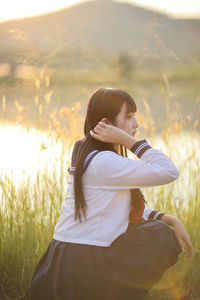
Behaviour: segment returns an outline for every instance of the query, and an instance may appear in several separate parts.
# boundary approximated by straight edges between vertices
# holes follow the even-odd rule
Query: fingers
[[[100,122],[102,121],[98,122],[99,125],[105,128],[106,128],[110,125],[104,122]]]
[[[98,124],[97,124],[94,129],[93,131],[97,132],[95,133],[100,133],[104,130],[103,127]]]
[[[174,225],[174,229],[175,235],[180,246],[184,254],[188,257],[193,257],[194,253],[192,242],[191,242],[189,234],[188,234],[183,225],[180,221]]]
[[[109,143],[120,143],[120,136],[125,132],[120,129],[110,124],[107,124],[103,122],[98,122],[98,123],[94,128],[94,129],[90,131],[91,136],[101,141]],[[119,131],[121,130],[122,132]],[[93,136],[92,134],[93,131]]]
[[[103,135],[103,129],[104,128],[100,127],[100,125],[96,125],[94,129],[90,131],[91,136],[97,139],[102,141]]]
[[[188,236],[185,240],[186,246],[185,253],[187,256],[188,257],[193,257],[194,253],[193,246],[191,241],[189,237]]]
[[[90,130],[90,134],[92,137],[97,139],[98,140],[102,141],[102,137],[94,132],[95,131]]]
[[[92,137],[102,141],[104,140],[103,137],[104,132],[106,128],[108,128],[109,125],[105,123],[100,121],[99,123],[98,121],[98,123],[93,130],[90,130],[90,134]]]
[[[183,236],[182,238],[178,238],[178,241],[184,254],[189,258],[189,257],[193,257],[194,253],[193,246],[189,236]],[[183,241],[185,242],[186,246],[185,248],[184,245]]]
[[[188,245],[186,249],[186,254],[188,258],[191,257],[193,257],[194,253],[193,247]]]
[[[179,244],[183,252],[185,252],[184,245],[184,244],[181,238],[177,238]]]

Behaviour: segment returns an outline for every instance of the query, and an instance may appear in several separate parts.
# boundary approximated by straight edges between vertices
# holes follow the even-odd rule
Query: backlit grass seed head
[[[35,77],[34,83],[36,90],[39,90],[40,88],[40,79],[36,78]]]
[[[196,120],[193,125],[193,129],[196,129],[197,125],[198,127],[199,121],[200,120]]]
[[[40,79],[42,80],[44,77],[45,71],[42,69],[39,74]]]
[[[59,121],[58,112],[56,108],[54,111],[49,114],[49,118],[51,119],[52,123],[52,125],[56,128],[60,128],[61,127],[61,123]]]
[[[45,76],[45,86],[48,87],[50,86],[50,78],[47,74],[47,76]]]
[[[81,106],[80,102],[76,102],[75,106],[71,108],[71,112],[74,113],[79,112],[82,106]]]
[[[173,128],[174,132],[177,133],[178,133],[179,129],[178,122],[175,122]]]
[[[41,142],[40,149],[41,150],[47,150],[47,148],[48,148],[44,142]]]
[[[191,115],[187,114],[186,117],[188,121],[191,121],[192,117]]]
[[[143,114],[137,113],[137,117],[138,123],[139,123],[141,128],[143,128],[146,132],[148,130],[149,126],[147,119]]]
[[[5,111],[6,109],[6,95],[3,95],[2,98],[2,110]]]
[[[36,94],[36,96],[34,96],[34,102],[35,106],[38,106],[39,102],[39,98]]]
[[[165,84],[169,89],[170,85],[169,80],[167,74],[163,73],[165,74],[162,74],[162,75],[163,80]]]
[[[173,128],[173,129],[176,134],[185,127],[185,121],[183,120],[179,121],[180,122],[177,121],[175,122]]]
[[[186,121],[185,120],[181,120],[180,123],[180,128],[183,129],[184,129],[186,125]]]
[[[50,104],[51,100],[51,97],[54,91],[55,90],[52,90],[44,94],[44,96],[46,104]]]
[[[41,103],[38,108],[38,111],[40,115],[43,113],[43,107]]]
[[[67,107],[64,106],[60,108],[59,115],[61,119],[64,119],[69,117],[70,113],[70,109]]]
[[[171,134],[172,131],[171,128],[168,128],[162,131],[162,138],[165,143],[168,143],[168,139],[170,134]]]
[[[152,127],[150,132],[150,136],[153,136],[154,135],[156,130],[155,127]]]
[[[18,112],[18,113],[22,113],[24,110],[24,106],[20,105],[18,101],[16,100],[15,99],[14,104],[15,106]]]

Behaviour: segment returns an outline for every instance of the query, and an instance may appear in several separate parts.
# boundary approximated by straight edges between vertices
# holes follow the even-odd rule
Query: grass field
[[[0,299],[15,300],[20,299],[27,287],[37,263],[43,254],[52,238],[54,227],[59,216],[61,204],[64,200],[67,188],[67,182],[68,178],[67,169],[70,163],[70,153],[73,143],[83,136],[83,123],[86,106],[90,93],[100,86],[116,86],[124,89],[132,94],[138,105],[138,120],[140,124],[139,139],[147,138],[152,146],[161,150],[169,156],[178,168],[181,174],[177,181],[165,186],[143,189],[149,207],[153,207],[161,211],[178,216],[183,222],[191,237],[195,251],[193,259],[186,259],[182,254],[178,263],[166,272],[163,278],[149,294],[146,300],[200,300],[200,241],[199,237],[200,227],[200,157],[199,153],[200,145],[199,120],[199,89],[195,79],[193,87],[183,87],[187,93],[187,97],[180,100],[178,104],[174,101],[180,94],[172,88],[177,84],[178,80],[176,76],[170,79],[165,76],[154,82],[148,80],[142,83],[134,83],[130,80],[124,81],[109,75],[103,79],[102,75],[90,81],[88,77],[76,78],[70,78],[62,85],[57,86],[48,76],[44,74],[32,80],[32,89],[29,82],[8,83],[6,91],[4,83],[0,82],[5,89],[2,98],[2,106],[0,132],[1,139],[0,160],[1,169],[0,190]],[[15,87],[17,91],[15,100],[9,102],[8,97],[15,94]],[[18,100],[21,90],[25,99]],[[62,99],[67,92],[68,102]],[[185,82],[180,80],[179,90]]]
[[[18,299],[24,292],[29,282],[38,261],[44,252],[52,238],[54,227],[59,215],[61,204],[65,197],[68,176],[66,170],[69,163],[71,146],[75,140],[81,137],[81,121],[78,105],[68,127],[61,134],[57,123],[57,130],[47,131],[44,139],[44,132],[36,131],[40,147],[40,155],[46,150],[46,161],[48,166],[42,168],[34,164],[36,172],[23,173],[23,167],[19,172],[21,179],[17,180],[14,171],[7,175],[2,173],[0,184],[1,201],[0,208],[0,238],[0,294],[3,299]],[[189,131],[177,124],[170,128],[166,128],[162,133],[152,133],[145,136],[153,146],[165,152],[176,164],[181,174],[177,181],[166,186],[143,189],[149,206],[180,217],[191,236],[195,250],[194,258],[190,260],[181,255],[179,262],[165,273],[164,278],[155,287],[146,299],[162,300],[199,299],[200,272],[199,268],[200,258],[200,242],[199,238],[200,226],[200,191],[199,172],[200,158],[198,150],[200,146],[200,136],[198,132],[196,123]],[[27,139],[27,134],[33,134],[30,128],[21,127],[21,136],[25,135],[25,143]],[[73,134],[70,128],[79,123],[80,128]],[[8,123],[3,129],[8,131]],[[21,149],[26,151],[25,144]],[[15,155],[15,146],[12,153]],[[53,152],[52,147],[58,150]]]

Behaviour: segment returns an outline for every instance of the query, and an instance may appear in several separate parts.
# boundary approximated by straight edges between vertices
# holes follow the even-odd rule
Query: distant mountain
[[[20,52],[24,49],[32,49],[34,54],[34,49],[38,49],[42,52],[47,52],[56,53],[64,51],[69,48],[78,48],[82,49],[93,48],[110,54],[118,52],[128,52],[138,57],[147,53],[158,55],[162,57],[183,57],[200,53],[200,20],[173,19],[163,14],[158,13],[126,3],[120,3],[109,0],[100,0],[87,2],[72,6],[68,8],[48,14],[22,19],[0,23],[0,60],[11,51]]]

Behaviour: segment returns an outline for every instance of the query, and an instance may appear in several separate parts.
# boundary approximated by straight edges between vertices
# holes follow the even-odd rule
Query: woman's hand
[[[127,148],[130,149],[134,144],[134,143],[138,141],[132,136],[123,130],[118,127],[108,124],[107,124],[103,122],[99,122],[95,127],[93,131],[92,129],[90,132],[90,135],[94,138],[103,142],[111,143],[115,144],[119,144],[123,145]]]
[[[173,227],[174,233],[179,244],[184,254],[188,257],[193,257],[194,252],[191,240],[189,235],[185,229],[183,223],[176,217],[168,215],[165,215],[160,219]]]

